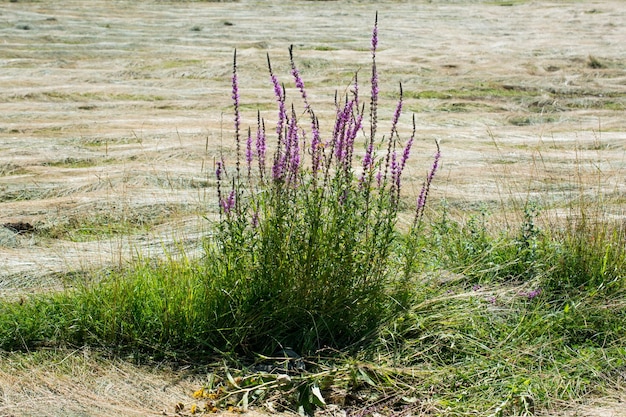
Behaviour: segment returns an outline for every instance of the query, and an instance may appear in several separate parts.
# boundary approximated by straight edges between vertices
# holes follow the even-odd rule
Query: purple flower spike
[[[222,177],[223,169],[223,165],[221,161],[217,161],[216,164],[216,177],[218,181],[221,181]]]
[[[234,123],[235,131],[236,149],[237,160],[236,162],[237,176],[239,179],[240,163],[240,132],[239,134],[240,126],[239,92],[237,72],[236,55],[236,51],[235,49],[233,60],[232,90],[232,96],[234,107]]]
[[[391,141],[395,134],[396,136],[397,134],[397,125],[402,112],[403,102],[403,95],[402,84],[400,84],[400,95],[394,114],[392,121],[391,136]]]
[[[272,176],[274,181],[278,181],[282,180],[285,167],[284,168],[285,161],[284,157],[281,155],[276,155],[272,168]]]
[[[312,116],[312,138],[311,143],[312,167],[313,175],[316,176],[320,168],[320,160],[323,150],[323,144],[322,146],[319,130],[319,123],[313,112],[311,112]]]
[[[370,170],[373,165],[374,160],[373,157],[373,143],[370,141],[366,150],[366,152],[363,159],[363,167],[364,173]]]
[[[287,139],[289,143],[289,159],[290,157],[289,166],[289,173],[291,178],[296,178],[299,170],[300,164],[300,158],[299,139],[297,121],[295,111],[292,107],[292,116],[289,122],[288,135]]]
[[[262,120],[260,114],[260,111],[257,112],[257,129],[255,145],[260,176],[263,180],[265,172],[265,166],[266,144],[265,129],[264,120]]]
[[[283,127],[286,119],[285,98],[284,89],[279,83],[277,78],[272,71],[270,59],[268,53],[267,59],[270,76],[274,88],[274,92],[279,108],[278,120],[277,122],[276,131],[280,141],[282,135]]]
[[[257,228],[259,224],[259,215],[258,206],[253,213],[252,217],[251,222],[253,228]]]
[[[371,90],[370,113],[370,141],[374,141],[376,135],[377,123],[377,108],[379,92],[378,79],[378,75],[376,67],[376,54],[378,43],[378,29],[377,25],[378,21],[378,13],[377,11],[373,30],[371,43],[372,61]]]
[[[438,169],[440,159],[441,155],[439,144],[437,141],[437,152],[435,155],[431,169],[428,173],[425,181],[423,185],[417,201],[416,215],[414,221],[414,225],[420,220],[423,215],[431,183]]]
[[[413,114],[413,132],[405,147],[401,161],[400,168],[400,172],[402,172],[409,158],[412,145],[414,141],[416,128],[415,127],[415,117]]]
[[[393,183],[396,187],[397,186],[399,182],[399,165],[397,159],[397,153],[394,151],[392,155],[391,162],[391,171],[392,185]]]
[[[291,73],[294,79],[296,86],[300,92],[305,105],[307,111],[310,109],[305,88],[304,83],[295,65],[293,57],[293,45],[291,45],[289,49],[290,60],[292,69]]]
[[[350,134],[353,129],[353,116],[355,101],[353,100],[347,102],[343,109],[338,112],[337,118],[333,135],[333,139],[335,143],[335,155],[339,163],[346,164],[350,155],[349,148],[351,144]]]
[[[221,201],[221,203],[222,209],[225,214],[229,215],[235,206],[235,190],[231,190],[231,191],[227,199]]]
[[[374,163],[373,146],[373,141],[367,141],[367,146],[365,154],[362,163],[363,171],[359,181],[362,184],[365,180],[367,175],[369,175],[372,169]]]
[[[410,152],[414,138],[412,136],[407,143],[403,152],[403,154],[400,165],[400,174],[401,174],[403,170],[410,155]]]
[[[221,187],[221,183],[223,171],[223,164],[221,161],[217,161],[216,164],[216,170],[215,172],[217,180],[217,191],[218,201],[220,204],[220,208],[221,206],[222,198]]]
[[[354,148],[354,144],[357,136],[362,127],[363,115],[361,111],[356,118],[349,131],[347,135],[346,147],[348,155],[348,163],[351,163]],[[355,106],[357,103],[355,100]]]
[[[248,173],[248,177],[250,177],[252,166],[253,154],[252,145],[252,141],[251,130],[249,127],[248,132],[248,134],[246,142],[246,160]]]
[[[398,191],[400,190],[402,173],[404,169],[409,158],[412,145],[414,141],[416,129],[415,124],[415,116],[413,116],[413,132],[405,147],[400,161],[396,179],[396,184]]]
[[[378,21],[378,12],[376,12],[375,19],[375,23],[372,36],[371,45],[372,54],[375,55],[376,49],[377,51],[378,39],[378,29],[377,25]]]

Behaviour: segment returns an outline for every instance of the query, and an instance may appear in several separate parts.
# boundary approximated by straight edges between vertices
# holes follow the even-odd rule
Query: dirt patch
[[[0,224],[31,224],[28,234],[0,227],[0,294],[8,296],[64,286],[66,273],[123,264],[136,252],[157,256],[176,242],[183,242],[190,253],[200,248],[199,238],[211,226],[198,214],[215,213],[213,164],[220,153],[232,157],[230,94],[233,49],[237,48],[244,124],[255,124],[257,107],[269,121],[274,119],[273,95],[266,69],[266,53],[270,53],[276,74],[290,86],[287,48],[294,44],[296,59],[324,131],[329,131],[335,90],[344,91],[356,70],[365,92],[368,84],[370,34],[375,12],[379,11],[380,40],[378,58],[382,96],[379,132],[387,130],[401,81],[407,113],[416,113],[419,138],[408,174],[406,196],[416,194],[433,155],[435,139],[441,141],[444,162],[431,194],[434,200],[444,198],[456,209],[501,206],[540,197],[558,204],[553,216],[566,215],[568,202],[584,193],[604,199],[610,217],[624,219],[626,124],[626,48],[626,12],[621,1],[584,2],[572,1],[326,1],[202,2],[76,0],[60,2],[6,1],[0,9]],[[50,391],[45,397],[52,402],[66,394]],[[401,131],[409,133],[410,116],[402,120]],[[36,399],[38,415],[46,415],[46,406]],[[130,416],[148,411],[137,407],[136,411],[115,411]],[[288,97],[297,98],[297,93],[288,87]],[[97,415],[90,406],[82,415]],[[15,415],[31,415],[12,408]]]

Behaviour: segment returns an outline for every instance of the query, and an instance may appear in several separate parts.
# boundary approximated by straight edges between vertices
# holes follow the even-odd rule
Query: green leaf
[[[377,387],[376,383],[374,382],[364,369],[360,368],[358,368],[360,379],[367,383],[369,385],[373,387]]]

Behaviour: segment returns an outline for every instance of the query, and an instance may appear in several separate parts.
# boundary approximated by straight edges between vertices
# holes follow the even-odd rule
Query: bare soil
[[[380,38],[378,60],[382,96],[379,132],[385,132],[402,82],[406,113],[401,126],[405,138],[410,132],[410,112],[416,115],[419,139],[408,173],[406,197],[414,196],[433,157],[435,139],[442,144],[443,164],[432,192],[434,200],[445,198],[455,210],[505,207],[536,198],[555,203],[554,218],[567,215],[568,203],[584,194],[592,201],[602,200],[605,215],[623,222],[626,190],[626,9],[622,0],[590,1],[461,0],[401,1],[286,1],[197,2],[101,0],[31,1],[0,2],[0,226],[0,263],[0,296],[12,297],[66,286],[69,273],[125,265],[136,253],[151,257],[183,244],[191,254],[200,247],[199,238],[211,228],[206,218],[215,215],[214,162],[222,154],[232,159],[231,81],[233,50],[237,50],[244,124],[255,124],[257,107],[270,125],[274,119],[273,95],[266,68],[266,53],[270,54],[275,73],[289,86],[288,47],[294,45],[296,60],[323,128],[329,129],[335,91],[344,92],[357,70],[362,91],[367,91],[370,73],[370,38],[374,15],[378,10]],[[98,374],[83,378],[88,366],[78,364],[75,372],[17,372],[4,362],[0,369],[0,415],[150,415],[162,412],[154,402],[139,400],[143,385],[169,377],[167,373],[133,376],[140,371],[125,364],[98,362]],[[163,399],[163,409],[171,413],[175,403],[189,401],[184,378],[175,383],[176,393]],[[620,407],[584,409],[579,415],[626,415]],[[85,397],[85,380],[104,384]],[[298,103],[296,91],[288,87],[288,96]],[[623,390],[615,396],[624,401]]]

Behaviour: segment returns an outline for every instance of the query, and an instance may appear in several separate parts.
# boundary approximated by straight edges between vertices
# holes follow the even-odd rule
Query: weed
[[[231,295],[237,304],[234,310],[254,320],[239,338],[255,349],[274,349],[276,344],[285,344],[306,351],[328,346],[347,346],[371,334],[383,318],[388,317],[393,303],[388,289],[396,284],[388,275],[392,250],[396,240],[395,224],[399,205],[402,172],[410,155],[416,129],[402,147],[397,126],[402,110],[402,89],[386,143],[377,145],[378,75],[376,69],[377,30],[375,26],[372,42],[372,64],[369,132],[358,172],[355,168],[355,142],[363,127],[365,111],[356,77],[348,95],[336,101],[336,118],[332,134],[324,139],[290,48],[291,73],[304,105],[304,114],[310,119],[308,132],[296,115],[303,113],[286,104],[285,87],[281,86],[268,61],[270,77],[278,106],[278,117],[273,158],[268,161],[268,136],[264,119],[259,115],[255,136],[249,129],[246,137],[240,133],[240,109],[236,60],[233,69],[233,91],[236,152],[235,166],[231,176],[226,176],[226,165],[221,161],[217,163],[218,194],[221,218],[214,255],[236,289]],[[437,168],[435,163],[417,203],[416,220],[421,216],[430,184]],[[374,148],[378,145],[385,151],[379,156]]]
[[[594,69],[599,69],[606,68],[606,65],[596,57],[591,55],[588,56],[587,65],[588,67]]]

